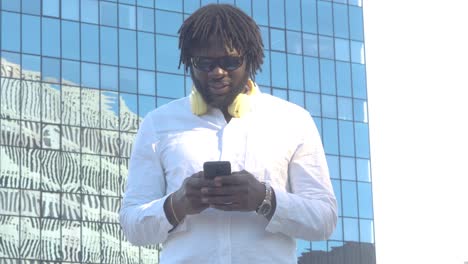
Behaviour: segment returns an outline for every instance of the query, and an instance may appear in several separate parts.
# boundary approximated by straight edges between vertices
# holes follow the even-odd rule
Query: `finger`
[[[213,208],[225,211],[240,211],[240,204],[236,203],[231,203],[233,204],[211,204],[210,207]]]
[[[217,187],[205,187],[201,188],[201,191],[202,195],[207,196],[217,196],[238,195],[242,195],[246,194],[248,189],[244,186],[240,185],[225,185],[227,186]]]
[[[201,203],[216,204],[232,204],[236,202],[238,200],[236,196],[231,195],[227,195],[225,196],[202,196],[201,201],[203,202]]]
[[[246,184],[246,183],[248,180],[248,174],[236,173],[238,174],[233,174],[229,176],[218,176],[214,178],[214,181],[216,186],[229,185],[239,185]]]

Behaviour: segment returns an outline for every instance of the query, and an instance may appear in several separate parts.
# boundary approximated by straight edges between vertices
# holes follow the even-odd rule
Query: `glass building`
[[[142,119],[149,111],[176,98],[186,96],[191,88],[191,79],[182,69],[178,69],[179,56],[177,31],[184,18],[202,5],[218,1],[191,0],[1,0],[0,25],[1,29],[0,172],[0,263],[158,263],[159,246],[134,247],[123,237],[118,221],[118,211],[126,180],[128,161],[135,134]],[[238,6],[253,17],[260,26],[265,46],[265,63],[256,80],[262,91],[286,99],[307,109],[313,117],[321,133],[339,206],[338,228],[327,242],[298,241],[298,263],[375,263],[373,214],[368,129],[362,0],[219,0]]]

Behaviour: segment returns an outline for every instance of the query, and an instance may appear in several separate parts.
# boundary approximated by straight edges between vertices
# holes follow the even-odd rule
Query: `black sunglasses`
[[[239,68],[243,63],[243,56],[226,56],[215,58],[205,57],[200,56],[191,58],[192,64],[195,68],[201,71],[208,72],[212,71],[217,65],[225,71],[233,71]]]

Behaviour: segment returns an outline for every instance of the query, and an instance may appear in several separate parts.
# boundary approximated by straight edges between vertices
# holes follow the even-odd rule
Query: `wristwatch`
[[[265,197],[263,201],[256,210],[256,213],[263,216],[267,217],[270,213],[272,209],[272,188],[269,183],[262,182],[262,183],[265,187]]]

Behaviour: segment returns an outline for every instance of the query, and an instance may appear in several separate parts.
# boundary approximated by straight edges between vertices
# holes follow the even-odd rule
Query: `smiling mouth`
[[[210,91],[214,94],[221,95],[219,94],[224,94],[228,92],[230,87],[229,84],[225,83],[213,83],[208,85]]]

